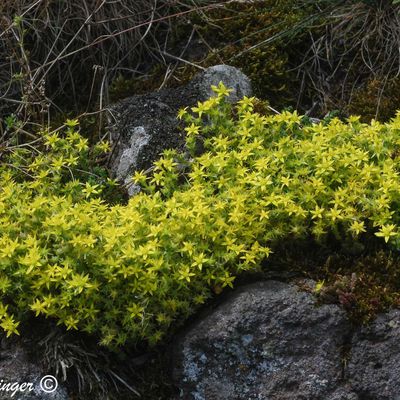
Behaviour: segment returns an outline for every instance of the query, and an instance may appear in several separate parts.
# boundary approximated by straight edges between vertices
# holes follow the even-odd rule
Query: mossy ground
[[[279,279],[280,275],[286,281],[301,282],[304,278],[313,280],[317,282],[317,288],[312,288],[302,285],[303,289],[312,291],[321,303],[331,303],[340,304],[346,311],[350,320],[356,325],[367,324],[376,317],[379,313],[387,311],[391,308],[400,306],[400,252],[389,251],[380,243],[373,241],[363,245],[359,243],[346,243],[342,245],[337,242],[328,246],[321,246],[310,240],[286,246],[282,246],[276,256],[271,255],[264,272],[264,278],[275,277]]]
[[[268,99],[271,103],[280,108],[296,104],[299,87],[299,83],[295,72],[290,70],[293,65],[292,61],[301,50],[306,32],[299,33],[298,29],[289,30],[303,20],[309,13],[311,7],[293,7],[293,2],[285,0],[277,1],[266,0],[248,3],[233,3],[221,8],[215,9],[201,15],[193,16],[189,23],[177,25],[171,43],[172,49],[181,49],[193,29],[195,32],[193,41],[190,45],[188,57],[194,65],[182,64],[178,65],[167,86],[174,86],[190,81],[199,70],[194,64],[204,68],[217,64],[224,63],[239,67],[249,76],[253,83],[255,94],[262,98]],[[114,100],[133,93],[139,93],[158,88],[163,81],[167,68],[157,64],[149,74],[148,79],[132,80],[121,77],[113,82],[111,93]],[[283,38],[275,40],[269,45],[262,45],[263,41],[288,29]]]
[[[335,38],[326,37],[327,42],[331,40],[331,55],[321,53],[315,59],[311,49],[326,33],[335,30],[338,23],[329,13],[336,6],[343,6],[342,2],[302,2],[262,0],[253,2],[236,2],[196,15],[191,15],[189,20],[175,25],[169,45],[169,53],[180,55],[192,64],[181,62],[167,57],[164,63],[155,65],[148,74],[139,79],[132,79],[122,76],[114,81],[111,88],[111,99],[116,100],[137,93],[142,93],[164,87],[180,85],[190,81],[196,73],[209,66],[224,63],[239,67],[252,80],[255,95],[270,102],[273,107],[280,110],[290,107],[319,118],[336,109],[340,115],[361,115],[363,121],[370,121],[372,117],[385,122],[393,117],[398,106],[399,79],[389,73],[380,76],[366,69],[361,51],[357,46],[348,52],[346,45],[356,35],[360,35],[360,25],[365,20],[354,18],[354,26],[346,27],[347,31],[342,33],[335,31]],[[374,46],[374,41],[380,43],[379,32],[368,32],[370,49],[376,49],[367,55],[377,62],[382,55],[379,49],[381,45]],[[354,2],[373,22],[377,21],[382,10],[370,2],[359,5]],[[186,50],[181,54],[190,37],[192,38]],[[343,13],[348,12],[350,18],[352,10],[344,8]],[[350,7],[353,1],[344,5]]]
[[[388,80],[387,77],[376,77],[370,79],[363,84],[363,86],[356,90],[348,107],[348,113],[353,114],[361,114],[363,121],[368,122],[372,119],[376,119],[386,121],[390,120],[396,112],[399,107],[400,101],[400,78],[393,78]]]

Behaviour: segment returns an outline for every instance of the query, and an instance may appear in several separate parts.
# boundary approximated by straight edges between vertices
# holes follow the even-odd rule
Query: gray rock
[[[252,92],[250,80],[236,68],[225,65],[218,65],[209,68],[195,77],[188,85],[178,88],[166,89],[143,95],[136,95],[123,100],[109,108],[109,127],[114,145],[114,149],[110,161],[111,172],[118,180],[127,184],[131,195],[137,192],[137,188],[129,184],[131,176],[134,170],[146,170],[165,148],[175,148],[182,149],[184,144],[184,136],[178,128],[177,112],[182,107],[195,105],[199,101],[203,101],[213,95],[210,85],[217,85],[221,80],[228,87],[234,89],[228,99],[234,103],[246,95],[250,96]]]
[[[65,389],[57,383],[50,371],[44,371],[36,360],[31,359],[25,348],[16,342],[3,339],[0,354],[0,400],[8,400],[12,399],[19,400],[68,400],[69,398]]]
[[[252,93],[251,80],[238,69],[234,67],[226,65],[217,65],[207,69],[202,73],[195,77],[188,87],[189,90],[196,94],[197,100],[203,101],[216,94],[211,89],[211,85],[217,85],[222,81],[226,87],[233,89],[234,90],[230,93],[229,100],[234,103],[246,96],[250,96]]]
[[[400,400],[400,310],[394,310],[388,313],[380,315],[373,323],[366,327],[360,329],[353,337],[352,344],[350,361],[348,367],[348,378],[355,390],[360,394],[360,398],[379,400]]]
[[[346,385],[338,388],[335,392],[328,396],[326,400],[361,400],[357,393],[354,392],[352,387],[348,384]]]
[[[357,396],[350,388],[342,387],[343,364],[342,359],[342,349],[351,331],[344,312],[337,305],[325,305],[317,307],[313,296],[309,293],[301,292],[294,286],[274,281],[269,281],[246,286],[234,292],[232,296],[183,334],[173,350],[174,380],[181,392],[181,398],[198,400],[303,399],[357,400]]]

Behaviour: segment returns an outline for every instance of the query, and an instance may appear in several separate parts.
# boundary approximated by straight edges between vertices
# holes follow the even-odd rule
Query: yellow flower
[[[79,123],[78,119],[67,119],[65,123],[66,126],[70,128],[73,128],[79,125]]]
[[[362,221],[353,221],[351,225],[350,224],[350,229],[357,237],[360,233],[365,232],[366,232],[364,222]]]
[[[193,122],[190,126],[185,128],[185,132],[186,131],[188,136],[197,135],[199,134],[200,127],[195,125]]]
[[[212,85],[211,88],[218,96],[219,97],[224,97],[229,96],[229,95],[233,90],[234,89],[229,89],[224,85],[222,81],[220,81],[218,85],[219,86]]]
[[[315,286],[314,291],[317,293],[319,293],[322,289],[324,286],[325,282],[323,279],[322,281],[318,281]]]
[[[93,185],[88,182],[85,183],[85,187],[82,191],[82,193],[84,193],[86,198],[87,198],[95,194],[99,194],[101,190],[97,184],[93,184]]]
[[[312,213],[312,219],[314,219],[319,218],[319,219],[323,218],[323,216],[324,208],[317,205],[314,210],[310,211],[311,215]]]
[[[186,114],[187,116],[187,111],[188,107],[183,107],[185,108],[181,108],[178,112],[178,114],[177,118],[181,120]]]
[[[394,231],[396,230],[396,225],[392,224],[387,224],[389,225],[382,225],[379,231],[380,232],[375,233],[376,236],[385,238],[384,239],[387,243],[392,236],[396,236],[398,234]]]
[[[178,279],[181,280],[185,280],[188,282],[190,282],[192,276],[194,276],[196,275],[192,272],[190,272],[190,268],[188,266],[181,268],[179,271],[179,275]]]

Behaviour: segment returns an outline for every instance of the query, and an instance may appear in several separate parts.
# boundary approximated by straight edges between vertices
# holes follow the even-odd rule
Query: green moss
[[[362,87],[355,91],[351,102],[349,106],[349,114],[362,115],[364,121],[367,122],[374,118],[382,121],[387,121],[395,115],[396,111],[399,107],[400,101],[400,78],[395,78],[388,81],[384,78],[372,78],[365,83]]]
[[[255,94],[260,98],[267,99],[278,110],[291,106],[303,113],[307,111],[313,116],[323,117],[332,110],[338,110],[340,115],[361,114],[363,122],[375,118],[385,121],[393,116],[400,99],[400,79],[394,76],[396,72],[388,60],[388,53],[380,51],[387,30],[389,45],[393,45],[397,27],[393,18],[393,7],[390,3],[371,2],[344,4],[334,1],[300,2],[263,0],[264,1],[230,3],[195,16],[191,14],[189,23],[178,23],[171,34],[170,53],[179,55],[194,30],[194,35],[182,58],[189,60],[194,65],[168,60],[164,66],[156,65],[147,79],[134,82],[132,92],[141,92],[157,89],[165,79],[168,62],[173,66],[173,72],[164,84],[171,87],[189,82],[200,70],[195,64],[203,68],[224,63],[239,67],[252,81]],[[328,17],[335,4],[345,16],[345,20]],[[373,70],[366,65],[362,42],[367,48]],[[387,20],[388,27],[382,23],[382,14]],[[316,45],[320,50],[310,51]],[[364,43],[365,36],[369,40]]]
[[[193,27],[196,31],[187,54],[182,57],[187,58],[195,65],[182,63],[177,66],[173,75],[166,83],[166,87],[174,87],[188,82],[201,70],[194,65],[205,68],[217,64],[226,63],[240,68],[252,81],[255,94],[261,98],[268,99],[273,106],[282,109],[289,105],[296,106],[301,83],[292,69],[296,64],[302,49],[307,48],[308,37],[305,29],[298,29],[295,25],[309,16],[313,6],[294,7],[293,2],[286,0],[275,1],[265,0],[248,3],[232,3],[192,17],[189,24],[176,24],[171,45],[172,50],[180,48],[190,35]],[[147,79],[126,80],[119,78],[112,83],[111,98],[115,100],[137,93],[141,93],[157,89],[163,81],[167,70],[167,65],[157,65],[151,71]],[[283,36],[270,41],[275,35]]]
[[[239,67],[252,81],[255,94],[259,97],[268,99],[275,107],[282,108],[288,105],[295,105],[299,89],[299,82],[294,72],[290,70],[292,66],[291,60],[294,56],[294,49],[299,46],[299,42],[303,39],[303,35],[293,30],[294,26],[305,17],[308,12],[306,8],[295,8],[291,1],[272,1],[268,0],[251,3],[236,3],[230,4],[223,8],[210,11],[207,15],[207,24],[201,24],[199,20],[196,27],[203,42],[211,49],[203,60],[196,60],[206,67],[214,64],[225,63]],[[185,80],[192,77],[195,68],[189,66],[182,69],[179,74]],[[270,40],[276,35],[281,34],[288,30],[282,39]]]
[[[317,243],[311,238],[281,244],[266,262],[263,274],[264,279],[276,279],[299,282],[302,289],[310,291],[316,294],[321,304],[330,304],[335,303],[343,306],[353,324],[362,324],[367,323],[376,317],[378,313],[384,312],[391,308],[400,306],[400,254],[390,251],[375,239],[371,239],[362,245],[356,242],[341,243],[332,236],[324,245]],[[304,278],[311,279],[317,282],[317,290],[304,283]]]
[[[149,73],[141,78],[127,77],[120,75],[115,79],[112,82],[110,86],[109,93],[110,101],[113,102],[117,102],[117,101],[134,95],[141,94],[153,91],[160,87],[162,83],[165,72],[164,65],[160,64],[156,64]]]
[[[364,255],[355,259],[348,258],[332,257],[328,258],[324,266],[326,278],[323,286],[319,293],[320,300],[324,302],[336,302],[342,305],[346,309],[352,320],[358,323],[365,323],[370,321],[379,313],[400,305],[400,258],[397,254],[381,251],[374,254]]]

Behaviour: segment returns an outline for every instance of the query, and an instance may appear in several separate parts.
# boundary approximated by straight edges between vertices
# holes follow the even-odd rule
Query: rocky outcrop
[[[235,290],[216,306],[197,317],[195,322],[174,339],[172,350],[173,379],[179,393],[174,400],[400,400],[400,310],[393,310],[380,316],[368,326],[354,328],[349,322],[344,311],[338,305],[317,305],[313,294],[294,285],[275,281],[267,281],[241,287]],[[62,383],[53,392],[54,379],[41,380],[53,372],[43,369],[40,355],[33,347],[35,342],[3,338],[0,342],[0,399],[35,400],[66,400],[70,398]],[[6,384],[19,384],[13,389]],[[173,400],[166,395],[165,400]]]
[[[174,377],[183,394],[182,398],[199,400],[270,399],[328,399],[342,383],[342,346],[350,332],[350,326],[343,311],[335,305],[326,305],[317,308],[312,295],[298,291],[295,286],[273,281],[246,286],[239,290],[211,314],[191,328],[182,338],[175,350],[175,363]]]
[[[17,341],[2,339],[0,353],[0,400],[12,399],[19,400],[68,400],[69,398],[65,389],[60,385],[50,371],[46,371],[42,369],[38,360],[33,359],[28,353],[27,348]]]
[[[180,108],[194,105],[199,101],[203,101],[213,95],[210,85],[216,85],[221,81],[228,87],[234,89],[230,95],[229,100],[233,102],[237,101],[246,95],[251,95],[251,84],[249,79],[236,68],[225,65],[219,65],[209,68],[195,77],[188,85],[177,88],[166,89],[143,95],[136,95],[121,101],[109,108],[109,126],[114,146],[110,162],[111,171],[118,180],[128,184],[133,171],[149,168],[153,162],[165,148],[183,148],[184,138],[182,133],[178,128],[177,113]],[[128,188],[131,195],[135,193],[136,189],[132,184]]]
[[[173,350],[174,381],[179,389],[181,399],[206,400],[290,400],[302,399],[319,400],[355,400],[370,399],[379,400],[400,399],[400,311],[395,311],[379,317],[371,326],[353,330],[341,308],[335,305],[316,306],[315,298],[311,293],[299,291],[296,286],[273,281],[246,286],[236,291],[223,303],[188,329],[176,343]]]
[[[400,400],[400,310],[392,310],[391,312],[381,315],[370,325],[359,329],[355,334],[352,341],[351,352],[347,369],[347,377],[356,392],[360,394],[360,399],[395,400]]]

